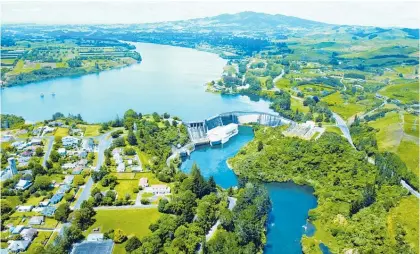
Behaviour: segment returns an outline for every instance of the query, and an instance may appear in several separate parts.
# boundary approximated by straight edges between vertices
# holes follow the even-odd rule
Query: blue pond
[[[272,210],[270,214],[268,225],[267,243],[264,252],[268,254],[283,253],[287,254],[302,253],[300,241],[303,234],[311,235],[315,230],[312,225],[306,222],[309,210],[316,207],[317,203],[316,199],[312,193],[312,189],[305,186],[300,186],[289,182],[287,183],[268,183],[266,184],[272,203]],[[210,147],[202,147],[195,150],[187,160],[183,162],[181,168],[184,172],[188,172],[194,162],[199,166],[203,175],[207,178],[213,176],[217,184],[224,188],[226,188],[237,185],[237,177],[227,165],[226,161],[237,153],[241,147],[253,139],[254,135],[251,127],[240,126],[239,134],[222,146]]]

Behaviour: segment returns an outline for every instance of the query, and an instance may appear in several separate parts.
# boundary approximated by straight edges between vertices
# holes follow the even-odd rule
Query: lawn
[[[323,126],[325,127],[327,132],[331,132],[336,133],[340,135],[342,135],[342,131],[336,126],[328,125],[330,126]]]
[[[419,117],[409,113],[405,113],[404,116],[404,132],[409,135],[417,137],[419,137]]]
[[[22,252],[25,253],[34,253],[36,247],[39,246],[44,246],[52,234],[52,232],[46,231],[39,231],[37,236],[33,241],[29,247],[26,252]]]
[[[60,127],[58,127],[55,132],[54,135],[54,136],[58,137],[56,136],[60,137],[64,137],[69,135],[69,129]]]
[[[3,199],[1,199],[1,202],[6,201],[10,203],[11,207],[15,207],[20,204],[21,204],[21,201],[20,201],[18,196],[8,196]]]
[[[369,122],[369,126],[380,130],[376,133],[376,137],[378,142],[378,148],[383,151],[389,151],[387,150],[395,151],[398,146],[403,134],[400,123],[400,115],[396,112],[389,112],[382,118],[380,118],[375,121]]]
[[[33,195],[29,197],[25,204],[26,205],[30,205],[37,206],[44,198],[43,196],[37,197],[36,197]]]
[[[303,102],[294,98],[291,98],[291,109],[294,111],[299,110],[297,111],[305,113],[309,112],[309,107],[305,107],[303,104]]]
[[[86,127],[85,128],[84,136],[98,136],[100,134],[99,129],[100,131],[100,126],[98,125],[87,125],[82,127]]]
[[[419,147],[416,143],[406,140],[403,139],[399,146],[397,150],[397,153],[401,159],[402,160],[406,163],[407,167],[412,171],[418,176],[419,176],[419,156],[418,158],[419,152]]]
[[[419,253],[419,240],[418,236],[419,228],[419,219],[417,211],[419,210],[419,200],[414,196],[408,196],[400,201],[398,205],[390,210],[388,217],[388,230],[389,234],[393,236],[392,238],[396,237],[396,232],[397,224],[401,225],[405,229],[406,233],[406,238],[408,242],[414,249],[415,253]]]
[[[380,95],[381,94],[390,98],[399,100],[403,103],[405,103],[418,102],[419,98],[419,91],[418,82],[415,81],[413,82],[396,84],[387,86],[380,91]]]
[[[160,217],[160,213],[158,212],[156,208],[148,208],[146,209],[137,209],[115,210],[98,210],[95,217],[96,221],[86,232],[91,232],[95,228],[99,227],[102,233],[110,230],[111,229],[122,229],[126,235],[136,235],[139,239],[145,236],[151,232],[149,229],[150,224],[154,223]]]
[[[135,199],[137,194],[133,192],[134,188],[138,188],[139,181],[137,180],[118,180],[118,184],[115,186],[115,190],[116,190],[118,194],[118,198],[125,198],[125,195],[128,194],[130,195],[130,199],[133,200]]]
[[[349,103],[344,101],[344,100],[339,92],[337,92],[323,98],[321,100],[327,102],[331,110],[335,112],[344,118],[345,120],[356,114],[364,111],[365,110],[365,106],[353,103]]]

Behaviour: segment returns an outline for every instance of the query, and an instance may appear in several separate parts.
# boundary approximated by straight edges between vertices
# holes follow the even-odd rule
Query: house
[[[77,162],[77,166],[85,167],[87,165],[88,161],[87,159],[82,159]]]
[[[53,121],[51,122],[47,125],[55,127],[59,127],[63,125],[63,123],[58,121]]]
[[[79,166],[75,168],[72,170],[72,175],[77,175],[81,174],[81,173],[83,170],[83,168]]]
[[[66,149],[64,148],[59,148],[58,150],[58,154],[61,156],[65,156],[66,154]]]
[[[139,181],[139,187],[140,185],[143,189],[144,188],[149,186],[148,179],[146,178],[141,178]]]
[[[78,152],[78,156],[81,158],[86,158],[88,153],[87,151],[83,150],[82,150]]]
[[[109,239],[108,240],[96,241],[84,241],[80,243],[74,244],[73,243],[73,248],[71,252],[71,254],[84,254],[89,253],[90,250],[92,252],[91,253],[112,254],[113,250],[114,244],[113,240]],[[100,252],[95,252],[91,250],[100,250]]]
[[[79,139],[71,136],[67,136],[62,138],[62,143],[64,147],[74,147],[78,145],[79,143]]]
[[[65,176],[65,177],[63,181],[63,185],[71,185],[73,181],[74,177],[73,175],[69,175]]]
[[[125,170],[125,164],[123,163],[119,163],[116,170],[118,172],[124,172]]]
[[[117,164],[119,164],[123,162],[123,160],[120,154],[118,153],[117,153],[113,155],[113,158]]]
[[[44,216],[33,216],[29,221],[29,225],[42,225],[40,224],[44,223]]]
[[[75,168],[76,166],[76,164],[74,163],[64,163],[66,164],[62,165],[62,168],[65,169]]]
[[[56,193],[59,194],[61,193],[62,194],[66,193],[71,188],[70,185],[64,184],[60,186]]]
[[[41,207],[45,207],[49,205],[50,201],[48,198],[47,200],[45,200],[41,202],[40,202],[38,206]]]
[[[17,141],[15,142],[14,142],[10,145],[13,147],[17,148],[23,145],[24,144],[26,143],[22,141]]]
[[[88,152],[92,152],[94,149],[94,142],[92,138],[88,138],[90,139],[86,139],[82,141],[82,149]]]
[[[33,138],[29,143],[29,145],[33,145],[31,146],[36,145],[42,145],[42,139],[38,138]]]
[[[56,194],[51,198],[50,203],[52,204],[56,204],[61,201],[64,195],[63,193],[58,193]]]
[[[27,180],[20,179],[18,183],[16,184],[15,189],[18,190],[25,190],[31,186],[32,185],[31,181]]]
[[[112,151],[112,155],[114,156],[116,154],[120,154],[122,151],[122,149],[120,148],[114,148]]]
[[[53,206],[49,206],[45,207],[42,211],[41,214],[48,217],[52,217],[54,215],[56,208]]]
[[[104,234],[100,233],[92,233],[88,235],[86,241],[103,241],[104,239]]]
[[[11,232],[13,234],[19,234],[25,227],[23,225],[19,225],[13,228],[10,229],[12,229]]]
[[[154,194],[154,195],[158,195],[169,194],[170,192],[170,187],[166,185],[153,185],[151,186],[146,188],[145,192],[150,192]]]
[[[33,152],[30,150],[26,150],[20,154],[22,155],[20,156],[27,157],[32,157],[33,156]]]
[[[10,243],[7,249],[11,252],[17,253],[20,252],[26,251],[29,246],[31,242],[32,241],[23,240],[20,240],[16,241],[10,241]]]
[[[32,228],[25,228],[27,229],[23,229],[20,234],[24,240],[31,241],[37,236],[38,232],[36,229]]]
[[[30,212],[33,208],[33,206],[18,206],[17,209],[17,211],[22,212]]]
[[[1,141],[4,142],[9,142],[14,140],[14,136],[9,134],[6,134],[2,136]]]

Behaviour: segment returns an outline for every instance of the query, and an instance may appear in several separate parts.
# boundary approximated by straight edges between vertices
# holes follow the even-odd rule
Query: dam
[[[194,145],[200,145],[209,144],[210,140],[208,135],[211,130],[225,126],[233,124],[237,125],[256,124],[273,127],[284,125],[293,125],[296,123],[291,120],[276,114],[263,112],[254,112],[238,111],[229,112],[223,113],[201,121],[185,122],[186,128],[187,126],[189,136]]]

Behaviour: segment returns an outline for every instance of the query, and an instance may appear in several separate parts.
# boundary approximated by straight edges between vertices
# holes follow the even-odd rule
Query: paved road
[[[49,136],[51,137],[48,137],[47,151],[44,155],[43,161],[42,164],[43,167],[46,167],[46,163],[49,158],[50,154],[52,150],[54,138],[54,136]]]
[[[420,193],[418,192],[409,185],[403,180],[400,181],[400,182],[403,187],[407,189],[410,193],[420,199]]]
[[[333,116],[336,122],[336,126],[339,127],[342,132],[344,136],[349,142],[354,149],[355,147],[353,143],[352,140],[348,126],[347,126],[345,121],[337,114],[333,112]]]
[[[94,170],[97,171],[99,170],[104,161],[104,150],[109,147],[112,141],[112,140],[109,136],[111,132],[108,132],[98,137],[98,142],[99,140],[98,147],[98,157],[97,164]],[[85,185],[80,196],[76,202],[75,206],[74,207],[75,210],[80,209],[82,202],[89,199],[91,191],[91,189],[94,183],[92,177],[89,177],[89,179]]]
[[[220,220],[218,220],[211,228],[209,231],[206,235],[206,241],[209,241],[213,236],[216,231],[219,224],[220,224]],[[229,205],[228,204],[228,209],[232,211],[232,210],[235,206],[237,201],[237,199],[232,197],[228,197]]]

